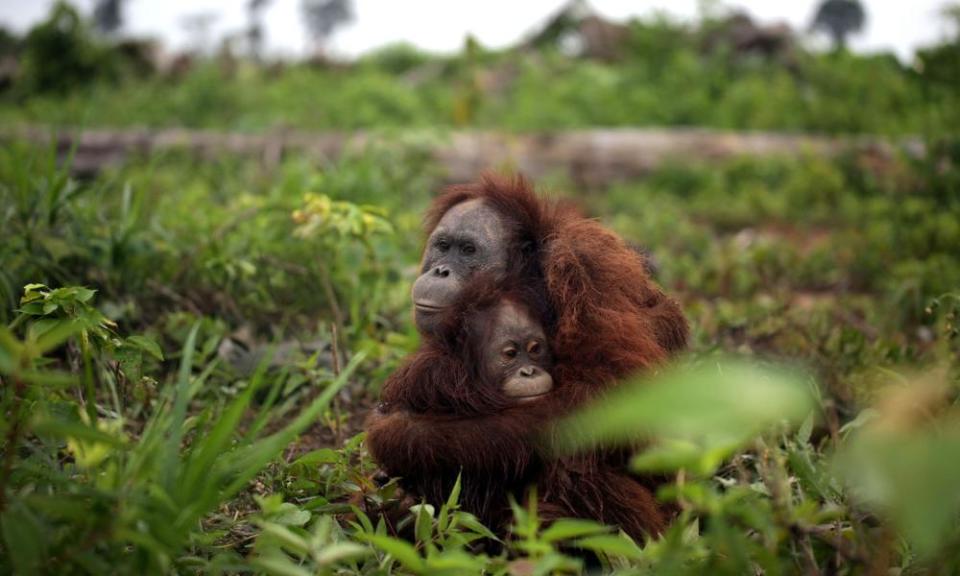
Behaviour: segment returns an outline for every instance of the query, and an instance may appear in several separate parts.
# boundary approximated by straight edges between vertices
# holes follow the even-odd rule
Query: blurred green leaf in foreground
[[[563,448],[572,450],[594,443],[622,442],[640,438],[657,440],[653,447],[635,458],[633,464],[636,470],[659,471],[686,469],[701,475],[711,473],[722,462],[756,435],[780,423],[799,423],[813,411],[812,380],[801,373],[729,359],[723,359],[673,368],[653,378],[637,379],[608,394],[605,398],[560,426],[565,431],[562,442]]]

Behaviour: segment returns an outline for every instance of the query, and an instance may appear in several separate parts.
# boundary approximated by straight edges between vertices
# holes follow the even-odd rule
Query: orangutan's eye
[[[509,359],[515,359],[518,353],[516,348],[512,347],[507,347],[502,350],[502,357]]]
[[[542,347],[539,341],[534,340],[529,342],[527,346],[527,352],[532,356],[536,356],[540,354],[542,350]]]

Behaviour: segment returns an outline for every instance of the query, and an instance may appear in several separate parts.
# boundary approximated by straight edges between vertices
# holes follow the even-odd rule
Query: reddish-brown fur
[[[650,487],[625,471],[622,450],[601,450],[558,458],[552,451],[550,422],[597,397],[627,375],[655,368],[687,344],[687,324],[677,304],[649,279],[641,256],[596,221],[585,218],[570,204],[539,199],[524,180],[486,177],[476,184],[454,187],[435,200],[426,220],[428,234],[451,207],[476,197],[484,200],[508,220],[512,256],[506,280],[492,289],[487,281],[462,301],[475,303],[457,310],[440,336],[425,336],[424,345],[384,384],[384,406],[368,420],[368,447],[386,472],[404,477],[407,487],[434,504],[442,502],[458,472],[463,471],[462,505],[499,530],[508,518],[506,503],[508,493],[519,498],[529,483],[538,485],[541,513],[548,519],[567,516],[590,518],[620,526],[635,538],[661,533],[669,515],[653,498]],[[520,405],[511,404],[477,383],[478,375],[454,334],[466,316],[487,307],[497,293],[523,304],[543,323],[556,362],[551,370],[556,386],[547,399]]]

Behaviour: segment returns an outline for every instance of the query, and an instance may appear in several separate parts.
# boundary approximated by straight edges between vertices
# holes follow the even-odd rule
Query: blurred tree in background
[[[302,0],[301,7],[304,22],[313,42],[314,55],[322,55],[327,41],[336,28],[352,20],[354,15],[350,0]]]
[[[86,24],[76,9],[63,0],[59,0],[54,6],[48,19],[35,27],[29,32],[24,41],[22,82],[25,92],[43,92],[65,93],[79,86],[87,85],[99,78],[112,77],[116,71],[103,48],[92,39]]]
[[[262,19],[262,15],[265,8],[269,6],[271,0],[248,0],[247,5],[248,21],[247,36],[248,48],[250,56],[256,61],[260,61],[262,57],[265,34]]]
[[[120,30],[123,25],[123,7],[126,0],[97,0],[93,12],[93,21],[98,32],[107,35],[111,35]]]
[[[825,31],[831,38],[835,50],[845,50],[847,45],[847,39],[850,34],[861,31],[866,23],[866,12],[860,0],[825,0],[818,9],[812,24],[812,29]]]

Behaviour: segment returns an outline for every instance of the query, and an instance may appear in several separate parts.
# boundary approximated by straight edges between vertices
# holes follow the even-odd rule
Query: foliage
[[[795,46],[786,54],[767,56],[742,53],[722,43],[712,42],[717,24],[709,19],[691,25],[655,18],[631,22],[622,40],[623,58],[612,62],[572,58],[549,46],[485,50],[470,38],[459,55],[433,56],[396,46],[349,63],[293,63],[264,67],[253,61],[223,65],[197,56],[185,70],[143,78],[127,73],[118,86],[115,50],[96,43],[80,24],[71,31],[72,58],[41,67],[25,56],[25,74],[16,91],[0,101],[0,119],[6,123],[26,122],[57,125],[140,126],[182,126],[246,131],[291,128],[318,130],[411,127],[470,127],[534,131],[603,126],[698,126],[733,129],[912,135],[955,134],[960,123],[957,91],[949,84],[957,43],[955,38],[919,54],[923,67],[906,66],[891,55],[821,54]],[[114,54],[96,63],[95,52]],[[42,72],[41,85],[29,78]],[[317,6],[342,4],[321,1]]]
[[[91,39],[87,25],[76,10],[64,1],[60,0],[54,4],[48,19],[31,30],[24,39],[22,85],[24,93],[42,93],[51,92],[63,94],[79,86],[86,85],[100,78],[109,78],[115,75],[116,71],[107,51]]]
[[[501,542],[458,506],[456,489],[443,507],[420,505],[398,518],[378,514],[401,499],[396,483],[378,486],[358,427],[385,376],[418,340],[410,325],[408,289],[417,267],[420,216],[439,180],[417,137],[382,140],[321,167],[296,157],[261,163],[227,157],[200,161],[176,155],[141,159],[80,182],[48,152],[13,143],[0,151],[0,314],[0,435],[0,572],[159,572],[409,574],[616,572],[620,574],[867,573],[900,569],[902,574],[951,573],[959,569],[960,524],[955,493],[960,342],[960,228],[960,149],[953,140],[930,141],[924,155],[801,157],[665,166],[646,177],[579,200],[627,239],[649,249],[659,282],[680,299],[694,326],[693,352],[679,366],[625,386],[619,395],[569,424],[579,442],[652,435],[650,446],[631,461],[637,470],[678,474],[658,495],[676,506],[679,518],[661,539],[635,543],[608,527],[574,519],[545,524],[531,498],[516,504],[513,534]],[[247,328],[254,369],[241,373],[222,350]],[[331,344],[276,361],[293,339]]]

